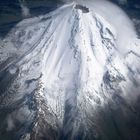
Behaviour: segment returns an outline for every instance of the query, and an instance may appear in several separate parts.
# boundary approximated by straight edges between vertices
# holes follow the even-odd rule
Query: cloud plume
[[[20,1],[20,5],[22,12],[22,16],[25,17],[29,17],[30,15],[30,9],[27,7],[25,2],[20,0],[19,3]]]

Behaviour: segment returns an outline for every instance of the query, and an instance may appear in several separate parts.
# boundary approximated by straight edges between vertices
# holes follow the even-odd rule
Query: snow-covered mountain
[[[9,140],[13,139],[32,140],[95,140],[136,140],[139,136],[140,125],[139,122],[139,108],[138,104],[140,92],[140,55],[139,40],[133,39],[127,43],[127,48],[122,54],[118,41],[118,33],[115,27],[97,12],[89,8],[75,3],[71,3],[61,7],[54,11],[46,15],[41,16],[24,20],[18,24],[11,31],[4,40],[1,41],[0,56],[0,124],[0,139]]]

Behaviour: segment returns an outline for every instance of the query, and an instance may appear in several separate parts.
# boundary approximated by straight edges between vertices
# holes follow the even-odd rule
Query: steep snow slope
[[[2,130],[0,134],[0,139],[9,139],[13,136],[13,139],[36,140],[41,140],[45,139],[50,140],[54,139],[75,140],[87,139],[114,140],[136,138],[139,136],[138,131],[138,127],[131,126],[131,118],[135,123],[138,115],[137,106],[133,103],[137,102],[140,92],[140,75],[139,66],[140,62],[139,43],[137,39],[126,47],[130,48],[122,55],[117,43],[117,32],[114,27],[109,24],[102,16],[94,11],[76,3],[71,3],[60,8],[49,14],[34,18],[24,20],[17,25],[8,35],[3,41],[0,50],[1,57],[0,72],[0,129]],[[130,132],[133,128],[135,133]]]
[[[110,2],[106,0],[73,0],[73,1],[77,1],[77,2],[90,8],[92,11],[97,13],[101,15],[104,19],[108,21],[110,25],[114,26],[114,27],[116,30],[117,34],[116,41],[119,51],[124,54],[125,53],[131,48],[128,47],[132,39],[136,38],[136,33],[132,22],[124,12],[117,6]],[[71,0],[67,0],[70,1],[71,1]]]

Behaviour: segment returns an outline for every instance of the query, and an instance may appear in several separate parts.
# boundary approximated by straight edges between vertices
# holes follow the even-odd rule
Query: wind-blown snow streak
[[[0,51],[1,55],[0,76],[0,118],[0,129],[7,126],[2,135],[0,132],[0,140],[11,135],[14,139],[35,140],[40,140],[44,139],[51,140],[83,140],[91,140],[95,139],[108,140],[128,139],[131,137],[139,137],[133,134],[128,126],[129,119],[128,113],[133,118],[137,117],[137,108],[133,104],[138,100],[132,97],[139,97],[140,85],[139,78],[140,74],[139,69],[140,60],[139,41],[135,42],[131,39],[131,44],[125,44],[123,54],[119,52],[122,51],[122,41],[120,37],[120,31],[110,18],[106,18],[109,12],[101,12],[104,8],[98,10],[93,8],[87,3],[87,7],[74,3],[68,4],[46,15],[34,18],[22,20],[7,36],[3,41]],[[128,30],[124,28],[124,32],[128,31],[127,38],[135,34],[132,28]],[[124,16],[124,20],[129,21]],[[130,136],[125,134],[130,132]],[[127,25],[132,27],[131,23]],[[3,115],[7,118],[2,118]],[[122,34],[121,36],[126,39]]]

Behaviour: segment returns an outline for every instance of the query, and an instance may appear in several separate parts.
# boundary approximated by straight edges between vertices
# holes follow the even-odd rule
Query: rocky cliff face
[[[121,52],[117,42],[117,33],[116,29],[98,13],[94,12],[87,7],[75,3],[71,3],[60,8],[46,15],[41,16],[24,20],[15,26],[7,36],[1,42],[0,55],[0,106],[0,139],[10,140],[11,138],[15,140],[63,140],[123,140],[136,139],[140,138],[139,133],[140,126],[139,121],[139,113],[140,77],[139,65],[140,63],[139,39],[132,40],[125,52]]]

